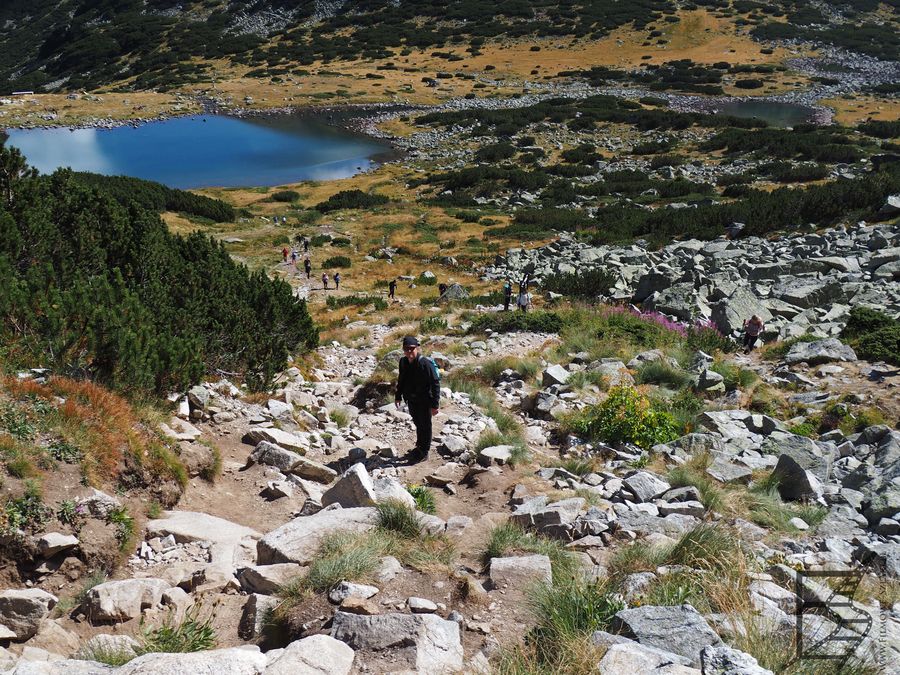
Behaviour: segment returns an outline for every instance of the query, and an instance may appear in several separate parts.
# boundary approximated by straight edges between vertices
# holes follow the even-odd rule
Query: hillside
[[[898,59],[896,0],[885,3],[870,1],[809,3],[789,1],[762,4],[751,0],[707,0],[689,3],[660,0],[567,2],[506,0],[490,3],[456,0],[439,3],[411,0],[399,2],[326,2],[290,3],[279,0],[180,2],[173,0],[9,0],[0,9],[0,90],[75,91],[110,86],[125,90],[169,89],[191,83],[208,82],[245,75],[254,78],[285,78],[312,66],[360,60],[391,67],[389,60],[421,52],[442,51],[449,66],[477,55],[482,49],[500,41],[540,38],[578,42],[595,41],[623,27],[645,35],[648,46],[663,35],[655,23],[678,23],[682,11],[702,8],[730,20],[735,26],[761,40],[797,40],[830,44],[886,60]]]

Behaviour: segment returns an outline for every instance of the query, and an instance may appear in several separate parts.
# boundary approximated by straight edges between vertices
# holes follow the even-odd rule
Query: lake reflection
[[[207,115],[181,118],[113,129],[70,129],[8,130],[8,144],[21,150],[31,165],[46,174],[62,167],[111,175],[126,175],[157,181],[176,188],[251,186],[270,186],[305,180],[327,180],[347,177],[371,167],[374,156],[388,151],[390,146],[375,139],[353,134],[305,117],[290,115],[272,115],[244,118]]]

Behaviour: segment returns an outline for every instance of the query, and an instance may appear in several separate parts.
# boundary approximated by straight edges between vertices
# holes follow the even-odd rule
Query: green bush
[[[316,205],[315,209],[322,213],[326,213],[337,210],[346,209],[358,209],[369,208],[386,204],[391,200],[383,195],[372,195],[357,189],[352,190],[341,191]]]
[[[672,415],[654,406],[649,399],[630,387],[618,386],[610,389],[608,397],[601,403],[590,406],[566,419],[565,426],[577,435],[611,444],[622,442],[632,443],[646,450],[657,444],[674,440],[678,435],[677,427]]]
[[[398,534],[401,538],[412,539],[419,535],[421,526],[415,509],[398,500],[388,499],[377,504],[377,524],[380,529]]]
[[[437,316],[432,316],[424,319],[419,322],[419,331],[423,334],[429,334],[440,333],[447,330],[447,321],[443,317]]]
[[[281,202],[294,202],[300,198],[300,194],[298,192],[291,190],[284,190],[280,191],[277,191],[270,196],[274,201]]]
[[[322,264],[323,269],[344,268],[348,268],[352,265],[350,258],[346,256],[334,256],[326,259]]]
[[[428,487],[421,485],[407,486],[407,491],[412,495],[416,502],[416,509],[423,513],[432,514],[436,514],[436,506],[433,492]]]
[[[900,365],[900,320],[894,319],[884,313],[866,307],[858,306],[851,310],[848,322],[841,334],[841,338],[848,342],[855,350],[859,357],[871,361],[883,361],[895,365]]]
[[[387,302],[382,298],[376,296],[358,295],[337,296],[329,295],[326,300],[326,306],[330,309],[335,309],[350,306],[364,307],[371,304],[378,311],[382,311],[387,308]]]
[[[667,361],[660,359],[661,360],[651,361],[644,364],[639,367],[635,381],[639,384],[650,384],[665,385],[675,389],[681,389],[688,386],[692,383],[692,378],[690,374],[678,368],[671,366]]]
[[[693,351],[702,351],[713,356],[716,352],[729,353],[734,352],[737,348],[737,343],[730,337],[723,335],[713,324],[699,323],[688,328],[687,333],[687,347]]]
[[[578,273],[556,273],[543,277],[541,281],[541,288],[545,291],[555,292],[569,297],[587,300],[596,300],[599,295],[608,293],[616,281],[615,275],[607,270],[596,268]]]
[[[206,619],[200,620],[198,616],[200,605],[196,605],[187,611],[183,620],[176,622],[170,615],[160,627],[144,631],[142,637],[142,643],[139,651],[143,654],[158,652],[183,653],[205,651],[215,648],[217,641],[216,632],[212,625],[214,614],[210,614]]]
[[[489,330],[502,333],[517,332],[534,332],[557,333],[563,328],[563,322],[559,315],[553,312],[542,311],[526,312],[515,312],[484,314],[478,316],[472,323],[469,329],[469,333],[480,333]]]

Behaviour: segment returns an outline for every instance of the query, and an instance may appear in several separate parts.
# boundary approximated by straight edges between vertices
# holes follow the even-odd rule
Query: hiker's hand
[[[438,408],[431,408],[431,414],[432,416],[436,416],[438,413]]]

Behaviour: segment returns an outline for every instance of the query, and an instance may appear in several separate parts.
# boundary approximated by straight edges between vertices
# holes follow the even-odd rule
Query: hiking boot
[[[416,448],[408,453],[407,457],[410,464],[415,464],[420,463],[428,459],[428,452],[417,448]]]

